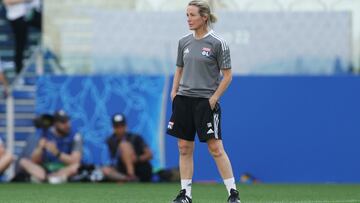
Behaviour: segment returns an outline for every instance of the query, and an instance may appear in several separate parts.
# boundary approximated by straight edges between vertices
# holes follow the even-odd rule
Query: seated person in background
[[[150,162],[152,158],[152,153],[150,149],[145,142],[141,136],[128,132],[126,122],[124,115],[120,114],[115,114],[112,118],[113,130],[113,134],[107,139],[107,143],[113,164],[109,166],[102,167],[105,177],[111,180],[117,181],[121,181],[122,174],[126,174],[128,180],[139,180],[142,182],[150,182],[152,178],[152,166]]]
[[[20,161],[20,165],[27,173],[31,175],[32,179],[36,181],[43,181],[47,180],[51,183],[56,183],[65,182],[67,178],[76,175],[78,168],[79,168],[82,155],[82,139],[80,134],[72,132],[69,116],[62,110],[61,110],[54,113],[54,125],[47,130],[44,130],[42,135],[39,138],[37,146],[32,153],[31,158],[22,158]]]
[[[6,170],[13,160],[13,156],[8,152],[6,150],[4,146],[4,143],[1,137],[0,138],[0,175]]]

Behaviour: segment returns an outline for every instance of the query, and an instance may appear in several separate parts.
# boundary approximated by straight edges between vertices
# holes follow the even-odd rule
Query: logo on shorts
[[[202,55],[205,56],[209,57],[210,55],[210,53],[211,49],[209,48],[204,47],[203,49],[202,47]]]
[[[207,127],[210,128],[212,127],[212,123],[210,121],[208,124],[207,122]]]
[[[172,129],[173,129],[174,122],[169,122],[167,128],[171,130]]]
[[[211,129],[209,129],[207,133],[208,134],[213,134],[215,132]]]

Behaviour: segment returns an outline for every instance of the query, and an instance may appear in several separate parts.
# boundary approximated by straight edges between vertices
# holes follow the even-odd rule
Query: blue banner
[[[162,130],[160,127],[161,122],[162,102],[165,79],[163,76],[144,76],[140,75],[120,76],[102,75],[104,76],[44,76],[39,78],[37,84],[37,93],[36,110],[37,114],[48,113],[52,113],[56,110],[63,109],[70,115],[73,128],[82,134],[84,141],[83,162],[101,165],[108,162],[105,140],[112,132],[111,116],[117,112],[124,113],[127,118],[128,127],[129,131],[142,135],[145,140],[154,153],[153,164],[155,169],[162,167],[160,149],[161,149],[160,142]]]

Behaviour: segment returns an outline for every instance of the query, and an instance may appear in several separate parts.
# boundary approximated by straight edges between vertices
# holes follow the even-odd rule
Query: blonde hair
[[[211,26],[211,24],[216,22],[217,21],[217,17],[211,11],[209,3],[203,0],[193,0],[188,3],[188,6],[195,6],[199,8],[199,12],[200,16],[208,16],[207,25],[210,26]]]

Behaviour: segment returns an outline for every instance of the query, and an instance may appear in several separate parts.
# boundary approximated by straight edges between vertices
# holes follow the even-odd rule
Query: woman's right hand
[[[177,93],[175,92],[177,91],[172,91],[170,97],[171,95],[171,101],[173,101]]]

